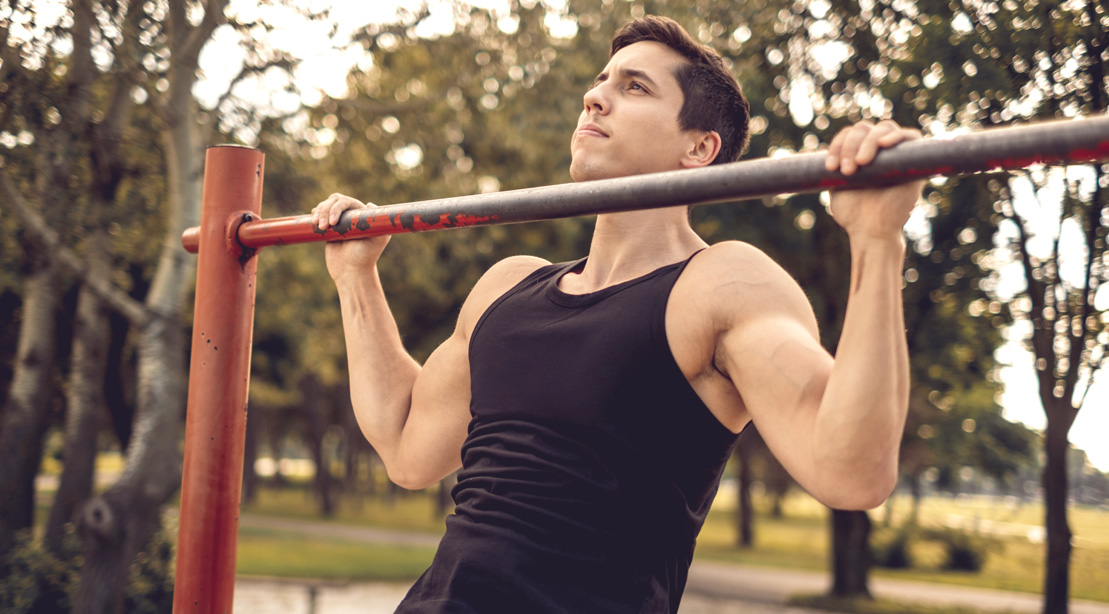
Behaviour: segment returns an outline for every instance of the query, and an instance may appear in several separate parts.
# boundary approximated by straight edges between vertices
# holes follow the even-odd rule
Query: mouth
[[[576,132],[580,135],[585,136],[608,137],[609,135],[603,130],[594,124],[589,123],[579,126]]]

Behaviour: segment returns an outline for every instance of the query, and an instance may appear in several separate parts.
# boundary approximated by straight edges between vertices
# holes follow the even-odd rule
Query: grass
[[[433,549],[425,548],[388,546],[302,536],[290,532],[243,528],[239,534],[237,565],[237,574],[247,575],[310,579],[349,580],[410,581],[418,577],[431,563],[434,553]]]
[[[242,508],[242,513],[347,525],[385,527],[399,530],[438,534],[444,530],[444,516],[435,508],[435,491],[414,493],[402,492],[391,498],[387,496],[366,496],[359,500],[349,497],[342,497],[332,517],[326,518],[321,517],[317,503],[307,488],[291,487],[282,489],[265,488],[259,489],[255,500]]]
[[[830,537],[826,510],[806,495],[798,494],[787,499],[784,519],[758,516],[755,525],[755,546],[747,549],[736,549],[735,513],[726,506],[714,507],[698,541],[697,556],[707,559],[751,565],[822,571],[828,569]],[[945,571],[940,568],[944,556],[938,545],[927,543],[914,544],[913,551],[917,567],[905,570],[873,569],[872,574],[881,577],[1034,593],[1042,591],[1045,549],[1043,543],[1033,543],[1022,537],[999,537],[1000,551],[991,552],[983,569],[978,573]],[[1109,513],[1099,509],[1075,508],[1069,514],[1072,531],[1076,536],[1070,567],[1072,598],[1109,602],[1109,583],[1104,582],[1109,570],[1109,542],[1106,538]],[[948,526],[958,517],[979,518],[982,526],[986,520],[1035,526],[1034,518],[1042,518],[1042,507],[1030,504],[1015,509],[982,500],[951,500],[935,498],[926,501],[921,510],[921,523],[930,526]],[[882,511],[871,513],[876,531],[881,527]],[[895,509],[909,510],[908,501],[895,501]]]

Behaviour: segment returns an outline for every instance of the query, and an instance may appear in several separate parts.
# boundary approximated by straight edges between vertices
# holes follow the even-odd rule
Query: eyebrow
[[[618,70],[620,76],[626,79],[635,79],[643,81],[653,89],[657,89],[658,85],[647,73],[641,70],[628,68],[622,68]],[[593,81],[592,86],[595,87],[600,83],[606,81],[609,77],[608,72],[601,72]]]

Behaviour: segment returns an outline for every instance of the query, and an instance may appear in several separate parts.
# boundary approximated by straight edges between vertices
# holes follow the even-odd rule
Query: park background
[[[300,214],[335,190],[381,204],[567,182],[569,138],[586,88],[607,57],[608,40],[619,23],[648,12],[672,16],[725,55],[753,104],[751,158],[814,150],[850,121],[891,117],[934,136],[1004,124],[1105,112],[1109,16],[1100,2],[717,2],[601,0],[420,5],[149,1],[131,4],[84,1],[10,3],[0,9],[0,185],[3,207],[0,223],[0,473],[0,610],[17,611],[165,611],[170,589],[194,259],[180,249],[180,231],[197,223],[204,146],[233,141],[266,152],[264,216]],[[872,560],[906,577],[1041,592],[1047,612],[1065,612],[1069,596],[1108,602],[1109,552],[1104,397],[1088,389],[1106,353],[1105,242],[1107,176],[1103,167],[1087,166],[932,181],[910,231],[904,293],[914,380],[904,445],[902,487],[887,508],[869,514],[825,511],[794,489],[753,432],[745,436],[700,543],[700,556],[751,564],[831,570],[838,594],[865,595]],[[317,245],[264,250],[260,256],[244,493],[245,513],[436,533],[449,509],[449,482],[424,493],[403,493],[390,486],[350,415],[338,306]],[[585,254],[590,219],[397,237],[382,261],[382,276],[407,345],[420,360],[449,333],[462,299],[479,274],[503,256],[529,252],[558,262]],[[695,208],[693,225],[709,242],[741,238],[767,251],[801,283],[817,313],[825,346],[834,351],[847,283],[846,244],[818,194]],[[428,548],[384,549],[245,527],[241,535],[240,573],[304,578],[409,579],[431,560]]]

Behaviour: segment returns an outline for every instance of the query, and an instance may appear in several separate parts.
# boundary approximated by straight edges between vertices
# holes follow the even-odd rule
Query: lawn
[[[405,581],[415,580],[430,564],[435,551],[430,548],[402,547],[359,543],[334,539],[313,538],[282,531],[246,528],[239,532],[237,573],[244,575],[282,577],[305,579]]]
[[[747,549],[736,549],[735,513],[726,505],[717,506],[710,515],[698,543],[698,556],[708,559],[753,565],[815,570],[828,569],[830,539],[826,509],[802,493],[788,498],[781,520],[760,514],[755,525],[755,547]],[[873,569],[874,575],[901,579],[1039,593],[1043,583],[1044,545],[1019,536],[996,535],[1000,550],[990,554],[983,569],[977,573],[940,570],[943,555],[938,546],[928,543],[919,544],[912,549],[919,566],[906,570]],[[1069,513],[1071,529],[1075,536],[1071,562],[1071,594],[1073,598],[1109,602],[1109,519],[1109,511],[1089,508],[1072,508]],[[1028,504],[1018,507],[984,499],[952,499],[935,497],[927,500],[921,506],[920,521],[925,526],[977,526],[981,528],[1006,523],[999,528],[1015,534],[1018,525],[1026,525],[1029,530],[1036,529],[1043,513],[1040,504]],[[879,510],[870,513],[876,530],[883,526],[884,512]],[[894,510],[908,511],[909,501],[895,500]]]

